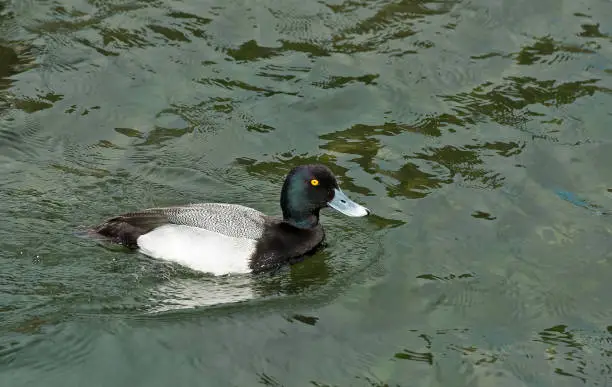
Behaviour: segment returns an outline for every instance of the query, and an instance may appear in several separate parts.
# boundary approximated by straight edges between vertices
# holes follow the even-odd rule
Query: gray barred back
[[[197,227],[216,232],[228,236],[240,238],[256,239],[260,238],[263,234],[266,221],[266,215],[254,209],[240,205],[221,203],[201,203],[182,206],[152,209],[146,211],[162,213],[171,223],[190,226]]]

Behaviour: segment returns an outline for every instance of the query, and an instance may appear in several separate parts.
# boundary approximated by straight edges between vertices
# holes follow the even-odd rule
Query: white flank
[[[178,263],[198,271],[219,275],[234,273],[250,273],[249,259],[255,250],[256,241],[251,239],[238,238],[226,236],[215,232],[191,226],[168,224],[155,229],[147,234],[142,235],[137,239],[137,243],[142,253],[151,257]]]

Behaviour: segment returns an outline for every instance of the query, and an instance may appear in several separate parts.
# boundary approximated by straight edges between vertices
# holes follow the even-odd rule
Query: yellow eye
[[[313,186],[317,186],[319,185],[319,181],[316,179],[312,179],[310,182],[311,185]]]

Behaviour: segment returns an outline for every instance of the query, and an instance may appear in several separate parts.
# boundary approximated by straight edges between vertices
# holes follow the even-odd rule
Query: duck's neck
[[[315,227],[319,224],[319,211],[316,209],[316,213],[310,212],[287,212],[283,210],[283,217],[284,221],[290,224],[295,227],[302,229],[311,229]]]

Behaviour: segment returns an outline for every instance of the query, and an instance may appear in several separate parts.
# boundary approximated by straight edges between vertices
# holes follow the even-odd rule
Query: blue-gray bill
[[[361,217],[369,214],[370,212],[368,209],[356,203],[350,199],[338,188],[333,190],[335,191],[334,198],[327,204],[332,208],[348,216],[353,217]]]

